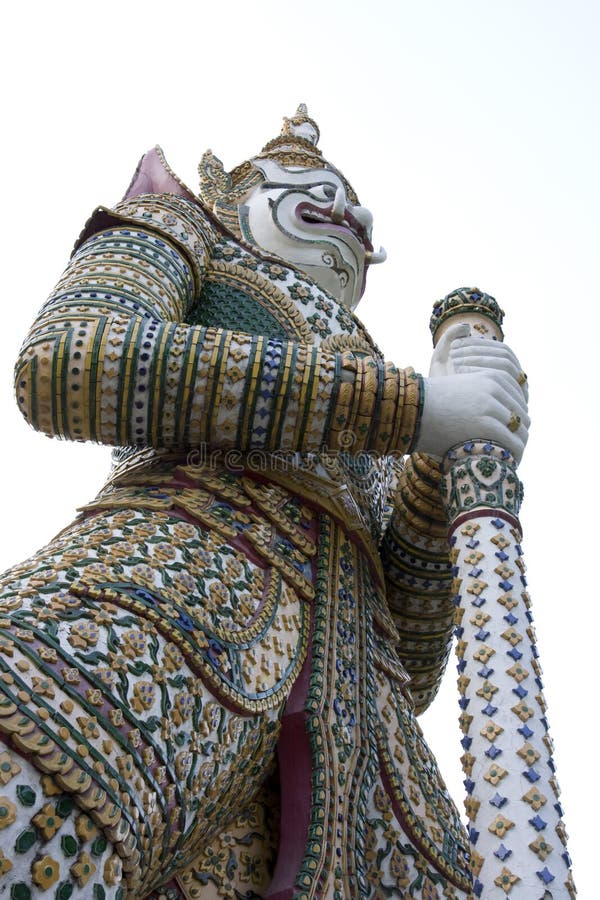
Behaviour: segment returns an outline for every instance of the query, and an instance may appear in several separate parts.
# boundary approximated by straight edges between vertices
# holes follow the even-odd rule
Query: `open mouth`
[[[296,216],[305,223],[318,229],[337,230],[351,233],[356,240],[369,252],[374,250],[366,230],[348,210],[344,210],[343,215],[339,215],[333,218],[333,204],[327,207],[318,207],[308,202],[302,202],[296,208]]]

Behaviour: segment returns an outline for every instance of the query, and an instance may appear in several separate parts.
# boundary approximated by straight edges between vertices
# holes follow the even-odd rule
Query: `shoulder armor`
[[[211,221],[198,201],[174,194],[144,194],[123,200],[112,209],[100,207],[94,211],[77,240],[73,252],[92,235],[112,227],[122,228],[127,223],[158,234],[174,244],[187,258],[197,286],[201,285],[210,251],[217,237],[217,233]]]

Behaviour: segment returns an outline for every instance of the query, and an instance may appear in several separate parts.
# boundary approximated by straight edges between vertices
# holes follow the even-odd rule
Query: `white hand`
[[[429,378],[425,380],[425,394],[420,434],[417,449],[441,457],[454,445],[473,439],[489,440],[509,450],[519,463],[527,441],[530,421],[527,411],[527,384],[520,385],[517,379],[522,372],[519,362],[513,352],[503,343],[471,336],[469,325],[462,324],[449,328],[434,351]]]
[[[436,376],[475,371],[482,368],[489,369],[497,369],[510,375],[516,380],[523,376],[523,370],[515,354],[506,343],[473,336],[469,325],[464,323],[451,326],[444,334],[433,352],[430,369],[430,376]],[[519,384],[527,399],[528,393],[527,381]]]

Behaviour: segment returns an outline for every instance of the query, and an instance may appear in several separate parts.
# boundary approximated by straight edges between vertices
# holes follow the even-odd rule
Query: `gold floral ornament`
[[[0,783],[5,785],[16,775],[21,772],[21,768],[13,759],[8,752],[2,752],[0,755]]]
[[[32,865],[32,878],[34,883],[44,891],[48,890],[58,879],[59,875],[59,863],[49,855],[46,855]]]
[[[494,883],[507,894],[509,894],[513,887],[521,879],[512,873],[507,867],[503,867],[499,875],[495,878]]]
[[[497,837],[502,838],[506,833],[509,830],[514,826],[514,822],[508,819],[502,815],[498,815],[488,827],[489,831],[497,836]]]
[[[534,810],[537,811],[547,802],[547,798],[539,790],[534,787],[532,787],[527,793],[523,795],[522,799],[531,805]]]
[[[7,796],[0,796],[0,829],[4,829],[13,823],[16,818],[16,807]]]
[[[531,850],[537,855],[539,859],[543,861],[552,853],[553,849],[543,836],[539,836],[536,840],[528,845]]]
[[[207,150],[202,156],[198,169],[200,178],[199,195],[204,204],[228,230],[241,240],[242,236],[238,218],[238,207],[251,190],[261,183],[263,176],[250,160],[244,161],[229,173],[225,172],[222,162],[211,150]],[[337,173],[343,182],[350,202],[354,205],[360,204],[353,188],[339,170],[324,158],[321,150],[317,148],[320,132],[317,124],[308,114],[306,104],[300,104],[294,116],[285,119],[280,134],[265,145],[255,159],[272,159],[283,167],[296,166],[314,169],[328,169]]]
[[[87,852],[83,851],[76,862],[71,866],[70,871],[80,888],[84,887],[95,872],[96,868]]]
[[[55,806],[48,802],[32,820],[42,834],[44,840],[49,841],[60,828],[64,820],[57,814]]]
[[[496,739],[504,730],[501,726],[495,723],[491,720],[489,720],[480,731],[481,736],[493,743]]]

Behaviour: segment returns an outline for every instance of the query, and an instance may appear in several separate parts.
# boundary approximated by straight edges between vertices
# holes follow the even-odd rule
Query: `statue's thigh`
[[[2,719],[3,742],[0,752],[0,889],[10,890],[15,898],[43,897],[51,887],[57,898],[101,898],[140,897],[195,860],[204,860],[209,867],[214,864],[211,842],[217,839],[219,860],[228,839],[222,840],[229,823],[239,831],[239,814],[246,807],[251,818],[260,807],[252,801],[270,768],[278,727],[267,717],[240,717],[225,708],[200,686],[195,695],[204,708],[197,747],[179,742],[186,731],[180,729],[158,740],[151,742],[145,733],[141,717],[127,731],[107,729],[75,702],[72,711],[81,730],[76,736],[74,728],[16,709]],[[53,698],[65,704],[58,690]],[[255,838],[257,829],[245,823]],[[2,712],[8,711],[5,697]]]
[[[63,897],[121,897],[141,897],[183,867],[226,828],[261,785],[272,761],[282,708],[304,651],[295,625],[297,598],[278,576],[207,533],[194,565],[185,557],[195,535],[181,523],[119,511],[79,523],[34,558],[10,571],[0,583],[0,736],[7,745],[0,762],[0,824],[3,854],[0,860],[0,890],[12,885],[14,898],[35,897],[51,887]]]

